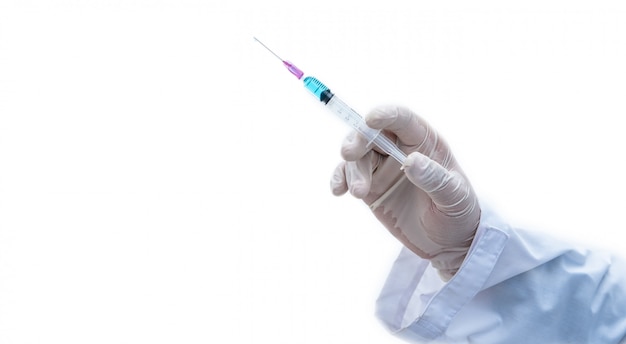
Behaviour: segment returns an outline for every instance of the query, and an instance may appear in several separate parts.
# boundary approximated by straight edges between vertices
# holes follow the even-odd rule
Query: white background
[[[399,343],[373,317],[374,301],[399,246],[358,200],[330,195],[328,183],[346,127],[316,102],[274,57],[251,39],[256,35],[279,54],[324,81],[344,100],[362,113],[379,104],[405,104],[424,116],[447,138],[479,194],[513,223],[621,252],[626,246],[622,240],[626,167],[623,158],[626,81],[626,8],[621,1],[317,1],[313,2],[279,1],[20,1],[0,0],[0,343]]]

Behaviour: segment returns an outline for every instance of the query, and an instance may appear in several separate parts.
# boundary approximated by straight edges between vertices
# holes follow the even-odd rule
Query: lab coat
[[[626,266],[623,260],[609,254],[583,249],[551,238],[542,233],[521,230],[509,227],[492,213],[483,208],[479,227],[469,252],[461,268],[449,282],[443,282],[429,263],[405,248],[394,263],[377,302],[377,316],[392,333],[413,343],[543,343],[626,343]]]

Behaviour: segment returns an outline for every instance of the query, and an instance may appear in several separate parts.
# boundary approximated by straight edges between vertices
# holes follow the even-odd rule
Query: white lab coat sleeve
[[[551,238],[545,234],[511,228],[484,207],[477,234],[460,270],[450,281],[443,283],[430,263],[404,248],[394,263],[377,302],[377,316],[392,333],[414,343],[615,343],[626,343],[626,265],[623,260],[608,254],[582,249]]]

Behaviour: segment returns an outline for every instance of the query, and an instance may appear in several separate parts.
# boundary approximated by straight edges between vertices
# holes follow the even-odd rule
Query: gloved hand
[[[479,223],[480,207],[472,187],[444,141],[424,120],[406,108],[396,107],[376,108],[365,117],[367,125],[375,129],[383,129],[386,135],[408,154],[402,170],[397,161],[383,153],[378,152],[376,147],[368,147],[366,139],[355,133],[348,136],[342,146],[343,162],[336,168],[331,181],[332,192],[336,195],[342,195],[349,191],[354,196],[364,201],[383,225],[409,249],[422,258],[429,259],[443,280],[449,280],[458,270],[468,251]]]

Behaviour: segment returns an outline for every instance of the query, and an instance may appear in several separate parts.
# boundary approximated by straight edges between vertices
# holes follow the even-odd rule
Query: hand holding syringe
[[[303,78],[304,73],[293,64],[282,59],[255,37],[253,38],[280,60],[287,69],[296,77],[303,80],[304,86],[340,118],[354,129],[361,135],[366,138],[369,144],[374,144],[384,152],[396,160],[403,165],[407,156],[390,140],[379,130],[373,129],[367,126],[364,119],[355,111],[333,94],[328,87],[312,76],[307,76]]]

